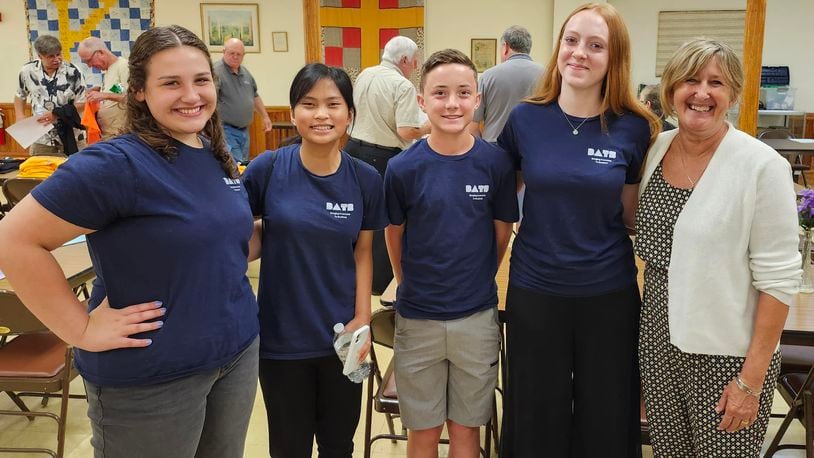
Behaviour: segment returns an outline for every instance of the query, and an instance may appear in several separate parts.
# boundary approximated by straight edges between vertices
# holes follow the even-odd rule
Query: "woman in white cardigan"
[[[661,134],[649,151],[640,188],[640,199],[636,222],[636,253],[646,262],[644,298],[641,316],[640,354],[644,395],[655,456],[758,456],[764,438],[780,362],[778,343],[789,307],[797,291],[801,272],[795,199],[789,163],[766,145],[728,124],[725,114],[739,97],[744,78],[738,56],[726,44],[700,39],[685,44],[671,57],[662,75],[662,103],[666,113],[677,116],[679,129]]]

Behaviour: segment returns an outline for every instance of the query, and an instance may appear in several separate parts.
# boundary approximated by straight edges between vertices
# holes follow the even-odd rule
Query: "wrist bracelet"
[[[739,373],[735,378],[735,382],[738,388],[742,391],[749,395],[759,398],[760,396],[760,392],[754,389],[744,382],[741,377]]]

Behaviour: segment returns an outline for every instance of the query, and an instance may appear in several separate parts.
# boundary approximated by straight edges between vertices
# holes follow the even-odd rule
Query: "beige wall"
[[[427,53],[451,46],[469,54],[470,38],[497,38],[508,25],[519,24],[529,28],[533,38],[532,58],[546,64],[563,18],[582,0],[426,0],[425,44]],[[301,0],[265,0],[259,2],[262,54],[247,54],[244,62],[257,79],[260,93],[267,105],[287,105],[287,94],[291,79],[304,62],[304,38]],[[814,40],[814,30],[809,22],[814,15],[814,2],[810,0],[768,0],[763,65],[790,65],[792,86],[798,87],[796,108],[814,112],[814,61],[808,45]],[[654,74],[658,10],[676,10],[674,0],[609,0],[621,12],[630,30],[633,49],[633,83],[658,82]],[[4,43],[3,56],[4,65],[0,69],[0,102],[12,102],[19,68],[29,57],[23,1],[3,1],[3,20],[0,24],[0,43]],[[199,0],[156,0],[156,24],[163,25],[177,23],[199,33],[201,28]],[[722,9],[745,8],[745,0],[683,0],[680,9]],[[271,31],[288,31],[289,53],[276,53],[271,51]],[[213,54],[213,58],[219,59],[221,54]]]
[[[532,58],[544,63],[551,51],[551,19],[554,0],[503,0],[499,9],[491,10],[495,4],[492,0],[426,0],[426,51],[431,52],[448,47],[455,47],[469,54],[471,38],[498,38],[505,28],[517,23],[528,28],[533,37]],[[262,52],[258,54],[247,54],[243,62],[257,79],[259,92],[266,105],[288,105],[288,87],[295,74],[304,63],[304,29],[302,15],[302,0],[265,0],[259,2]],[[0,24],[0,42],[21,44],[4,50],[2,59],[10,64],[0,68],[0,102],[12,102],[19,67],[30,59],[26,33],[25,11],[23,1],[3,2],[3,20]],[[199,0],[155,0],[156,25],[179,24],[197,33],[201,32]],[[276,53],[271,51],[271,31],[288,31],[289,53]],[[213,59],[221,59],[221,54],[213,53]],[[231,0],[218,0],[225,3]]]
[[[810,44],[814,39],[814,29],[811,24],[811,18],[814,18],[814,0],[768,0],[764,36],[763,65],[786,65],[790,67],[791,85],[797,88],[795,109],[810,112],[814,111],[814,57],[810,49]],[[745,9],[746,0],[683,0],[678,8],[673,0],[611,0],[610,2],[621,12],[630,31],[633,54],[633,84],[646,83],[655,83],[659,81],[655,74],[656,47],[658,11],[665,10]]]
[[[812,21],[814,17],[814,0],[768,0],[766,23],[766,31],[762,61],[763,65],[769,66],[788,65],[790,68],[791,86],[798,88],[796,99],[795,109],[814,113],[814,54],[811,47],[814,42],[814,25]]]
[[[31,60],[30,51],[30,45],[27,38],[27,27],[24,1],[4,1],[2,5],[2,22],[0,22],[0,43],[2,43],[2,65],[0,65],[0,102],[9,103],[13,102],[16,89],[18,85],[18,74],[22,65]]]
[[[494,38],[498,40],[505,29],[512,25],[521,25],[528,29],[532,37],[532,45],[531,56],[534,60],[545,64],[551,53],[552,46],[551,35],[552,14],[555,0],[502,0],[498,2],[491,0],[425,0],[425,51],[426,55],[444,48],[456,48],[470,55],[471,38]]]
[[[259,24],[261,43],[261,53],[247,53],[243,63],[255,77],[258,87],[258,91],[265,104],[271,106],[287,106],[289,85],[294,76],[304,63],[305,46],[304,41],[304,23],[302,17],[302,0],[259,0]],[[175,24],[181,25],[200,35],[201,25],[199,0],[155,0],[156,26]],[[272,31],[286,31],[288,36],[288,52],[272,52]],[[222,59],[222,53],[212,53],[213,60]],[[219,3],[246,3],[240,1],[218,0]]]

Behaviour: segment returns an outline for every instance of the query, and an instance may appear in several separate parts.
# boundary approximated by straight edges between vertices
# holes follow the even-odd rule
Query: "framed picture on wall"
[[[272,31],[273,52],[288,52],[288,43],[287,32],[283,31],[273,32]]]
[[[497,39],[472,38],[471,41],[471,58],[478,72],[481,73],[496,64]]]
[[[237,38],[243,41],[246,53],[260,53],[260,36],[258,16],[259,9],[258,4],[226,3],[201,3],[202,38],[211,52],[223,52],[225,41],[231,38]]]

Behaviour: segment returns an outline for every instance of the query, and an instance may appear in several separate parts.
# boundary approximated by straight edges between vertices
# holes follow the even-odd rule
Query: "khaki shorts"
[[[404,318],[397,313],[395,336],[395,373],[402,423],[406,428],[418,430],[436,427],[443,424],[448,419],[464,426],[477,427],[486,424],[491,416],[498,371],[499,333],[497,310],[492,308],[459,319],[443,321]]]

